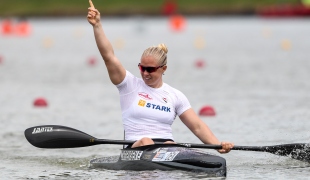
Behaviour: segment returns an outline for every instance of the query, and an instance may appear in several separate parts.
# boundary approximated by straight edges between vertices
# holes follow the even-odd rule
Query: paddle
[[[63,126],[57,125],[46,125],[42,126],[37,126],[29,128],[25,130],[25,136],[28,141],[34,146],[40,148],[70,148],[83,147],[101,144],[115,144],[126,145],[133,144],[135,141],[118,140],[98,139],[87,134],[81,131],[71,128]],[[234,146],[231,150],[240,150],[251,151],[268,152],[277,155],[283,156],[287,156],[298,160],[310,162],[310,144],[302,143],[295,143],[293,144],[287,144],[268,146]],[[218,149],[222,149],[220,145],[197,144],[185,143],[178,143],[173,145],[184,147],[193,148]],[[155,143],[158,144],[164,144],[162,143]]]

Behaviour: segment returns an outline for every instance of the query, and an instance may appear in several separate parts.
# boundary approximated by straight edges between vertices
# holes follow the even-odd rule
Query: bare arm
[[[185,125],[200,139],[203,143],[208,144],[222,145],[223,149],[217,150],[221,153],[226,153],[230,151],[230,150],[233,146],[233,144],[228,142],[223,142],[221,143],[212,132],[209,128],[198,116],[194,111],[192,108],[190,108],[180,115],[180,118]]]
[[[100,21],[100,12],[96,9],[91,7],[89,8],[88,9],[88,13],[87,18],[90,24],[93,26],[94,34],[97,46],[104,61],[107,68],[110,79],[112,83],[116,85],[122,82],[125,77],[126,73],[125,69],[115,55],[114,52],[113,48],[110,42],[106,36],[102,27],[102,25]]]

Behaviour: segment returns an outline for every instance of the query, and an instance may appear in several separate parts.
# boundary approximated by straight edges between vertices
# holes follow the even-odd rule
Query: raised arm
[[[223,149],[218,150],[218,152],[222,153],[226,153],[230,151],[230,150],[233,146],[233,144],[228,142],[220,142],[212,132],[209,128],[198,116],[194,111],[192,108],[190,108],[180,115],[180,118],[185,125],[204,143],[207,144],[213,144],[222,145]]]
[[[93,26],[94,34],[97,46],[104,61],[107,68],[110,79],[112,83],[116,85],[122,82],[125,77],[126,73],[125,69],[115,55],[114,52],[113,48],[110,42],[106,36],[102,27],[102,25],[100,19],[100,12],[96,9],[92,7],[88,8],[88,13],[87,18],[89,23]]]

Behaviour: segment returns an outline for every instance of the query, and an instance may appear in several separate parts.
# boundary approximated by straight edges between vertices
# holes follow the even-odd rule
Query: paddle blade
[[[235,146],[231,149],[234,150],[240,150],[253,151],[268,152],[277,155],[282,156],[286,156],[295,159],[303,161],[310,162],[310,144],[302,143],[294,143],[292,144],[287,144],[268,146]]]
[[[26,129],[24,133],[26,138],[30,144],[31,144],[36,147],[41,148],[69,148],[82,147],[95,145],[95,138],[85,133],[75,129],[63,126],[55,125],[45,125],[43,126],[37,126]]]
[[[266,147],[266,152],[269,152],[278,155],[283,156],[287,156],[298,160],[310,162],[310,144],[300,143],[295,143],[293,144],[287,144],[272,146]]]

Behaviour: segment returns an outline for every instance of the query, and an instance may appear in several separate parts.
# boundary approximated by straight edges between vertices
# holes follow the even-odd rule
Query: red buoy
[[[195,61],[195,67],[199,68],[203,68],[205,65],[205,61],[203,59],[199,59]]]
[[[12,21],[8,19],[9,20],[4,20],[1,25],[1,30],[3,35],[11,35],[13,32],[13,25]]]
[[[166,0],[163,5],[162,7],[162,11],[163,15],[171,15],[176,13],[177,9],[177,2],[176,4],[175,0]]]
[[[171,29],[175,31],[181,31],[185,28],[186,22],[185,18],[183,16],[179,15],[174,15],[170,17],[169,21]]]
[[[199,114],[201,116],[215,116],[216,114],[214,108],[211,106],[204,106],[200,109]]]
[[[97,63],[97,59],[94,57],[92,57],[87,60],[87,64],[91,66],[95,66]]]
[[[42,97],[38,98],[36,98],[33,103],[34,106],[37,107],[46,107],[48,105],[46,99]]]
[[[29,23],[26,21],[22,21],[18,22],[15,26],[15,31],[16,35],[25,37],[30,35],[31,31],[31,27]]]

